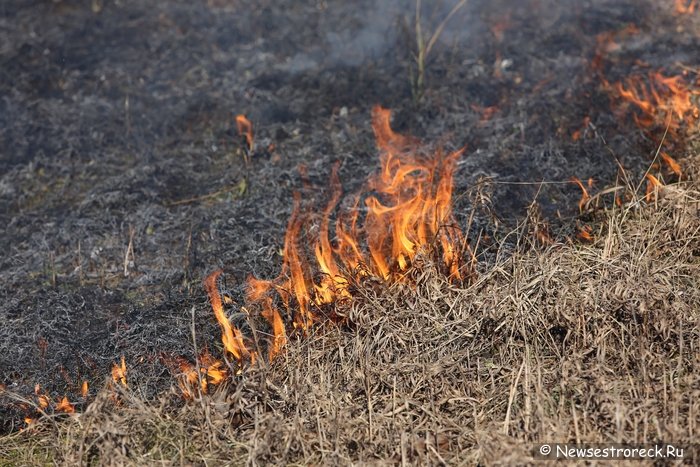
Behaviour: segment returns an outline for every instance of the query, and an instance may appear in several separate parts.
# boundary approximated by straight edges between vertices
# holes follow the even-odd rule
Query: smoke
[[[328,31],[318,45],[299,52],[282,67],[287,71],[295,73],[321,67],[330,68],[341,66],[355,67],[370,62],[387,58],[408,57],[416,49],[415,30],[416,0],[380,0],[382,1],[342,2],[327,6],[320,19],[319,30]],[[421,18],[425,32],[428,36],[459,0],[446,0],[442,1],[422,1]],[[463,13],[454,17],[444,32],[445,38],[452,42],[464,40],[466,30]],[[338,17],[342,17],[344,26],[338,30],[326,27],[323,22],[338,24]]]

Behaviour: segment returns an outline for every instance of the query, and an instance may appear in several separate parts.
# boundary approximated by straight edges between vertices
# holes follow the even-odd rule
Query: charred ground
[[[425,89],[419,100],[411,90],[410,71],[415,42],[412,1],[368,2],[202,2],[145,2],[9,1],[1,5],[0,86],[0,212],[2,252],[0,259],[0,381],[7,389],[29,395],[37,382],[53,395],[69,394],[75,401],[82,379],[99,388],[113,362],[124,354],[133,375],[150,395],[171,384],[171,376],[160,360],[161,354],[195,356],[190,333],[192,309],[200,347],[218,348],[218,332],[201,286],[202,277],[219,266],[227,270],[227,289],[238,300],[247,274],[270,277],[278,272],[280,248],[295,189],[321,202],[332,163],[340,160],[344,189],[355,190],[377,165],[368,112],[375,102],[395,110],[394,128],[453,149],[468,146],[456,177],[456,215],[464,222],[471,206],[468,195],[484,176],[490,177],[491,209],[500,222],[482,213],[473,227],[499,239],[512,229],[536,196],[548,220],[562,236],[572,232],[580,192],[573,184],[518,185],[511,182],[565,181],[571,176],[595,178],[600,187],[616,179],[615,153],[631,173],[642,173],[654,148],[633,126],[618,123],[591,63],[596,53],[596,35],[635,24],[644,34],[606,57],[605,72],[610,80],[627,75],[637,59],[659,68],[698,62],[697,20],[674,18],[671,2],[593,1],[470,2],[447,26],[428,63]],[[246,113],[255,127],[256,149],[248,165],[232,118],[238,113]],[[453,4],[438,2],[424,7],[424,28],[432,30]],[[9,406],[2,408],[3,432],[19,428],[22,413]],[[578,141],[570,138],[587,115],[592,121]],[[310,186],[304,189],[298,165],[306,165]],[[484,119],[484,108],[497,106],[491,118]]]

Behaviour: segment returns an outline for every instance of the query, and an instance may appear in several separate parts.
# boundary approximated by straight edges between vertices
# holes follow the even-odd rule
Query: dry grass
[[[446,283],[427,262],[412,270],[416,288],[398,284],[390,288],[367,285],[360,290],[361,297],[344,311],[352,325],[342,329],[331,325],[315,329],[315,334],[290,345],[286,354],[269,367],[258,366],[238,377],[227,387],[186,405],[173,392],[156,401],[144,401],[135,391],[122,393],[116,406],[109,391],[103,391],[85,413],[59,421],[47,420],[24,432],[5,437],[0,444],[0,465],[81,464],[95,465],[348,464],[499,464],[528,463],[535,442],[694,442],[700,434],[700,197],[695,184],[667,187],[657,205],[608,212],[599,226],[598,240],[590,246],[570,243],[523,251],[503,260],[465,290]]]

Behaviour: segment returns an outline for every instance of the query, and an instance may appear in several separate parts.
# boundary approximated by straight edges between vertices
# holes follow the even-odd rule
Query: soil
[[[452,150],[467,146],[455,179],[455,213],[465,223],[477,188],[489,189],[493,217],[481,212],[471,228],[501,237],[525,216],[527,206],[536,199],[556,235],[569,235],[574,229],[580,190],[567,179],[592,177],[599,188],[615,182],[618,159],[633,175],[642,173],[655,149],[632,124],[619,123],[591,63],[597,51],[596,36],[635,24],[641,32],[606,57],[605,74],[613,82],[646,63],[653,69],[676,69],[678,63],[698,65],[700,42],[692,21],[674,17],[672,1],[606,0],[470,0],[448,23],[427,60],[424,90],[414,90],[415,2],[406,0],[369,1],[103,0],[5,0],[0,9],[0,224],[0,384],[17,393],[31,395],[36,384],[54,396],[68,395],[80,407],[81,381],[100,387],[114,362],[124,355],[133,379],[149,394],[172,380],[162,355],[194,356],[193,323],[199,345],[220,353],[220,334],[202,287],[202,278],[219,267],[226,271],[223,288],[239,304],[246,276],[271,277],[279,272],[281,246],[295,191],[322,206],[331,168],[338,161],[345,192],[356,191],[378,164],[369,113],[376,103],[394,110],[394,130],[416,136],[432,147]],[[434,31],[456,2],[424,2],[421,13],[424,35]],[[234,124],[236,114],[245,114],[254,125],[255,146],[250,155]],[[22,414],[11,405],[0,408],[1,432],[15,430]]]

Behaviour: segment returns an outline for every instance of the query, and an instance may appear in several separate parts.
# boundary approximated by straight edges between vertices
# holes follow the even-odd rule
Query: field
[[[700,7],[695,2],[596,0],[326,2],[166,1],[61,1],[10,1],[0,7],[0,26],[9,40],[0,46],[0,224],[0,322],[0,465],[507,465],[537,463],[537,443],[673,443],[687,448],[682,464],[699,462],[700,403]]]

